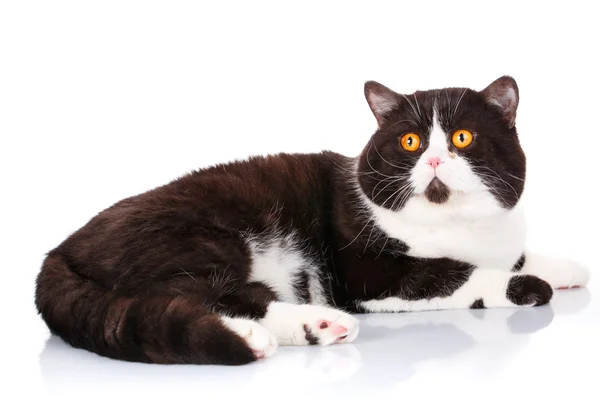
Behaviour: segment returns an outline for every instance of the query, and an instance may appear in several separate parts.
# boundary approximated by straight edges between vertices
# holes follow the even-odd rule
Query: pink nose
[[[441,159],[438,157],[430,157],[427,162],[430,165],[435,169],[436,168],[442,163]]]

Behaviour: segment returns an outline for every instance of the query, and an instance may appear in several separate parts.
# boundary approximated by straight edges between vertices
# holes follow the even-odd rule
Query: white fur
[[[259,358],[274,356],[277,346],[277,341],[275,336],[267,329],[256,322],[248,319],[238,318],[230,318],[225,316],[221,316],[222,322],[232,331],[244,339],[249,346]]]
[[[449,151],[449,133],[444,132],[438,121],[437,111],[433,113],[433,123],[429,139],[429,144],[427,148],[416,163],[411,172],[411,181],[415,194],[423,194],[431,181],[436,175],[444,183],[454,191],[466,193],[488,193],[487,187],[481,180],[472,170],[467,160],[455,152]],[[494,200],[494,202],[487,201],[485,205],[488,213],[494,213],[498,211],[501,206]],[[441,163],[435,170],[428,164],[428,160],[432,157],[440,157]],[[490,198],[493,199],[490,193]]]
[[[583,287],[587,285],[590,279],[590,273],[588,269],[575,261],[549,257],[541,255],[535,253],[527,252],[524,266],[520,272],[524,274],[529,274],[534,275],[546,281],[554,288],[567,288],[577,286]]]
[[[511,101],[515,101],[516,99],[516,94],[515,90],[511,87],[509,87],[506,92],[504,97]]]
[[[327,305],[327,300],[324,291],[323,287],[319,280],[319,275],[318,270],[314,269],[309,272],[309,284],[308,288],[311,300],[311,304],[318,305]]]
[[[377,225],[389,236],[401,240],[409,246],[408,254],[415,257],[432,258],[446,257],[465,262],[481,267],[510,270],[522,254],[526,235],[526,227],[522,208],[519,206],[509,211],[487,215],[486,204],[489,199],[484,193],[474,195],[460,194],[453,195],[446,204],[440,205],[434,204],[419,196],[410,199],[400,211],[393,211],[378,206],[372,203],[369,204]]]
[[[508,107],[512,107],[516,106],[517,97],[515,91],[512,87],[508,87],[504,92],[497,93],[497,97],[489,97],[487,100],[488,102],[497,106],[504,110]]]
[[[423,258],[448,258],[469,263],[477,267],[467,282],[448,297],[408,301],[396,297],[360,302],[361,306],[370,312],[399,311],[420,311],[425,310],[467,308],[477,299],[483,299],[485,307],[516,307],[506,296],[507,283],[514,274],[509,272],[525,250],[526,230],[525,216],[520,203],[509,210],[503,208],[468,163],[459,153],[450,151],[449,132],[443,132],[435,112],[428,146],[411,171],[410,181],[414,190],[413,194],[399,211],[393,211],[372,202],[359,190],[363,202],[371,212],[375,222],[388,236],[401,240],[409,246],[408,255]],[[585,286],[589,280],[589,272],[583,266],[566,260],[558,260],[527,253],[525,265],[519,274],[531,274],[547,281],[553,288],[579,286]],[[428,201],[423,194],[431,181],[436,176],[451,189],[451,195],[444,204],[436,204]],[[516,93],[510,87],[499,101],[516,101]],[[439,157],[442,163],[435,169],[427,162],[432,157]]]
[[[390,111],[398,105],[398,100],[392,92],[388,92],[376,93],[373,90],[367,93],[369,103],[373,110],[374,114],[378,116],[383,115]]]
[[[502,207],[463,157],[449,151],[447,134],[443,131],[434,112],[432,129],[428,148],[424,152],[412,170],[410,179],[415,190],[413,195],[398,212],[379,206],[372,202],[361,192],[361,197],[371,211],[377,225],[389,236],[401,240],[409,246],[409,255],[416,257],[437,258],[446,257],[473,264],[479,267],[510,270],[522,254],[526,237],[526,225],[523,210],[519,204],[509,211]],[[423,194],[431,181],[436,176],[453,191],[445,204],[436,204],[427,200]],[[442,162],[435,170],[426,162],[431,157],[439,157]]]
[[[520,307],[507,299],[507,289],[510,279],[516,275],[516,274],[505,271],[479,268],[474,270],[467,282],[455,291],[451,296],[445,297],[437,297],[430,299],[423,299],[414,301],[404,300],[397,297],[390,297],[380,300],[372,300],[360,302],[360,306],[371,312],[423,311],[428,310],[459,309],[469,308],[475,300],[482,299],[486,308]]]
[[[354,317],[344,312],[331,308],[313,305],[298,305],[279,302],[272,302],[268,307],[265,317],[258,322],[274,334],[277,340],[280,345],[309,345],[309,341],[305,338],[306,334],[304,327],[306,325],[315,336],[319,338],[319,345],[327,345],[335,343],[348,343],[354,340],[358,334],[359,326],[359,321]],[[325,320],[335,324],[343,325],[348,331],[342,335],[336,335],[331,333],[331,328],[320,329],[319,324],[320,320]],[[347,336],[340,340],[340,336]]]
[[[296,296],[294,284],[301,272],[306,272],[309,277],[309,291],[312,301],[317,304],[326,304],[324,291],[319,281],[319,266],[314,259],[310,257],[310,252],[305,249],[293,235],[283,235],[276,232],[266,239],[261,239],[251,236],[246,239],[251,252],[252,261],[249,282],[261,282],[267,285],[276,292],[280,300],[296,304],[302,301]]]

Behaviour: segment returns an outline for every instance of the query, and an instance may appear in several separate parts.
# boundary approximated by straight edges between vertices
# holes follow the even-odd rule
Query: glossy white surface
[[[31,378],[39,378],[44,393],[61,398],[111,398],[123,396],[127,393],[157,398],[171,396],[204,398],[208,393],[228,398],[281,398],[283,393],[320,398],[378,396],[400,398],[409,394],[445,396],[451,394],[447,390],[460,390],[463,396],[476,396],[479,392],[485,399],[514,395],[515,389],[522,395],[529,392],[536,395],[582,395],[586,398],[597,390],[591,385],[598,377],[597,361],[600,356],[598,341],[600,334],[600,307],[589,288],[557,292],[552,305],[529,309],[468,310],[405,314],[374,314],[361,316],[361,333],[353,344],[324,347],[281,347],[273,358],[240,367],[204,366],[166,366],[119,362],[100,357],[88,352],[71,348],[54,336],[45,342],[37,360],[39,375],[32,371]]]
[[[544,3],[506,0],[502,2],[420,1],[361,2],[339,1],[189,1],[107,0],[0,1],[0,399],[166,399],[263,398],[342,399],[498,399],[600,398],[600,302],[598,257],[598,178],[600,63],[597,50],[600,30],[595,2]],[[449,86],[466,86],[481,89],[503,74],[513,75],[519,84],[518,132],[528,159],[526,199],[530,249],[543,253],[576,259],[592,269],[591,288],[557,293],[552,305],[534,309],[435,312],[414,314],[362,316],[361,334],[352,346],[280,348],[274,358],[243,367],[141,365],[110,360],[69,347],[50,335],[34,308],[34,283],[44,255],[100,210],[125,197],[151,189],[193,169],[254,154],[332,150],[351,156],[360,152],[376,126],[363,95],[363,82],[372,78],[400,92]]]

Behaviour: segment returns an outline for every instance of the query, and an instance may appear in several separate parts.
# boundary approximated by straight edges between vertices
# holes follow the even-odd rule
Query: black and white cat
[[[519,96],[516,82],[505,75],[481,91],[462,88],[422,91],[403,96],[375,82],[365,83],[365,95],[379,125],[359,157],[350,158],[331,152],[315,154],[281,154],[211,167],[189,174],[148,192],[121,201],[103,211],[48,254],[37,280],[36,306],[52,331],[70,344],[108,357],[139,362],[243,364],[275,353],[277,345],[331,344],[352,342],[358,335],[358,321],[350,312],[398,312],[466,308],[539,306],[550,302],[554,289],[587,285],[590,273],[577,263],[531,254],[525,248],[525,220],[520,202],[525,180],[525,158],[514,126]]]

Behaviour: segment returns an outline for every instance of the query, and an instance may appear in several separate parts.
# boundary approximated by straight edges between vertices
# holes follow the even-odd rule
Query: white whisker
[[[391,125],[388,129],[392,129],[393,128],[397,125],[403,122],[407,122],[412,124],[416,126],[417,128],[419,125],[419,124],[413,120],[406,120],[406,119],[404,120],[396,121],[395,123]]]
[[[413,104],[409,99],[408,97],[403,94],[401,95],[406,99],[410,106],[413,112],[413,115],[418,119],[416,120],[420,120],[420,117],[416,110],[416,109]]]
[[[512,190],[517,198],[519,197],[518,193],[514,187],[509,183],[500,177],[500,176],[497,172],[492,169],[488,167],[478,166],[479,167],[475,167],[475,169],[479,168],[483,168],[493,173],[494,175],[489,174],[484,172],[479,172],[477,173],[485,177],[499,181],[508,188],[512,189]]]
[[[454,119],[457,110],[461,102],[463,97],[467,90],[466,88],[465,88],[462,93],[455,107],[452,115],[452,119]]]
[[[369,153],[372,146],[372,142],[367,151],[366,158],[367,163],[373,172],[388,178],[396,178],[391,176],[382,173],[376,170],[375,169],[371,164],[369,158]]]
[[[382,203],[382,207],[384,207],[387,202],[388,201],[399,192],[403,190],[407,187],[411,185],[413,183],[409,182],[407,183],[394,192]]]
[[[362,233],[371,221],[373,220],[374,216],[371,216],[364,226],[355,237],[353,240],[343,247],[339,249],[340,251],[343,250],[348,247],[357,240],[357,239]]]
[[[372,198],[373,202],[377,196],[378,197],[386,188],[395,183],[401,182],[403,180],[401,179],[400,178],[396,180],[389,183],[376,194],[378,195],[373,196]]]
[[[391,180],[390,178],[387,178],[380,180],[374,187],[371,194],[371,198],[374,199],[378,196],[374,195],[375,191],[379,185],[385,182],[390,181],[384,188],[379,191],[377,195],[378,195],[390,185],[394,183],[395,182],[400,180],[400,178],[398,178]]]
[[[405,166],[402,166],[396,165],[386,160],[379,152],[375,144],[371,141],[373,147],[381,159],[385,162],[391,166],[396,168],[405,170],[410,169]]]
[[[419,113],[419,117],[421,117],[422,119],[420,109],[417,97],[416,98],[416,93],[413,93],[413,97],[414,97],[418,112]]]

